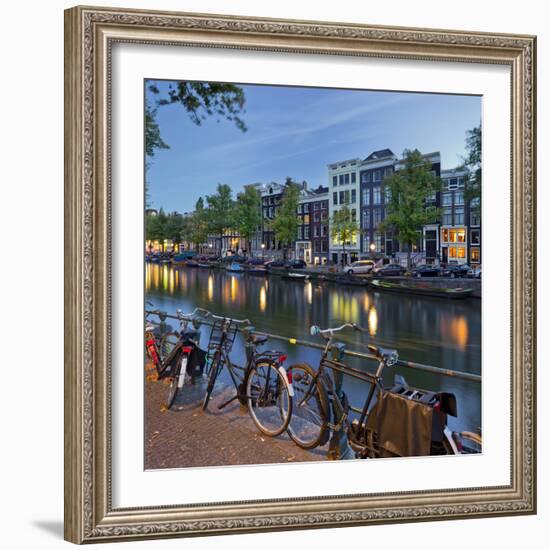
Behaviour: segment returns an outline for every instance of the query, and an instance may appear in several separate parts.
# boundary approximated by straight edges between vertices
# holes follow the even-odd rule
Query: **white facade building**
[[[331,221],[334,214],[343,204],[347,204],[351,212],[352,219],[357,220],[357,233],[344,246],[329,233],[329,260],[335,263],[349,263],[359,258],[361,242],[359,221],[360,205],[360,180],[359,173],[362,160],[359,158],[328,164],[329,216]]]

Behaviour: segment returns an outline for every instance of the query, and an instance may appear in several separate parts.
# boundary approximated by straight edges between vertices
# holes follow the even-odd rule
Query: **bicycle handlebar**
[[[203,308],[195,308],[192,313],[186,314],[182,314],[181,310],[177,310],[177,314],[178,318],[187,320],[191,320],[194,315],[199,312],[203,313],[204,318],[211,318],[221,320],[225,320],[239,324],[250,324],[250,319],[238,319],[221,316],[219,316]]]
[[[323,329],[316,325],[312,325],[310,329],[310,334],[313,336],[319,335],[324,336],[328,334],[331,338],[334,332],[340,331],[346,328],[351,328],[355,330],[363,332],[365,330],[358,325],[353,323],[346,323],[338,327]]]

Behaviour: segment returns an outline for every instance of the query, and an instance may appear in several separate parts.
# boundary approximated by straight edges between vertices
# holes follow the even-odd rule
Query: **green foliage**
[[[299,186],[288,177],[285,183],[285,188],[281,203],[277,209],[274,218],[269,225],[270,229],[274,232],[276,238],[283,246],[283,253],[285,260],[288,256],[288,249],[296,238],[298,226],[297,211],[299,196]]]
[[[467,157],[464,160],[464,167],[468,172],[467,181],[465,191],[465,198],[468,202],[474,199],[480,199],[473,202],[473,208],[479,213],[481,206],[481,202],[482,162],[482,133],[481,124],[479,126],[467,131],[466,140]]]
[[[160,129],[156,119],[157,109],[146,104],[145,111],[145,145],[146,155],[149,157],[154,157],[156,149],[169,149],[169,146],[165,143],[160,134]]]
[[[261,223],[261,196],[259,191],[255,187],[247,186],[244,191],[238,194],[234,213],[235,227],[239,233],[246,241],[248,251],[251,252],[251,240],[254,234],[258,229]]]
[[[334,211],[333,215],[330,221],[330,232],[333,240],[342,247],[343,253],[345,256],[346,245],[350,244],[355,239],[359,229],[357,220],[352,219],[352,213],[349,207],[349,203],[344,203],[339,209]]]
[[[216,234],[220,236],[220,240],[226,232],[234,228],[235,222],[235,203],[232,197],[232,191],[229,185],[225,184],[218,184],[215,194],[206,196],[207,207],[205,217],[207,224],[208,232]]]
[[[245,100],[245,95],[242,88],[233,84],[179,81],[168,85],[168,92],[164,95],[155,83],[150,83],[148,87],[149,91],[158,96],[155,105],[147,104],[145,110],[145,148],[147,156],[153,157],[157,149],[165,149],[169,148],[160,135],[160,129],[156,119],[157,109],[162,106],[180,104],[185,110],[194,124],[201,125],[203,121],[209,117],[214,116],[218,122],[223,118],[233,122],[240,131],[245,132],[247,128],[243,120],[239,115],[244,112]]]
[[[434,207],[426,207],[426,200],[441,188],[441,180],[432,173],[430,161],[424,159],[418,150],[405,150],[404,155],[404,165],[402,169],[395,172],[383,181],[383,191],[386,197],[386,215],[378,230],[385,231],[392,230],[400,241],[408,246],[409,256],[408,260],[410,269],[410,253],[412,245],[419,237],[425,224],[430,223],[439,218],[439,211]]]
[[[198,250],[199,245],[206,242],[208,235],[208,221],[207,214],[202,197],[200,197],[196,203],[194,212],[183,217],[182,237],[187,241],[194,244],[196,249]]]
[[[174,242],[179,242],[182,236],[182,232],[184,225],[183,216],[178,213],[166,214],[161,207],[157,215],[150,214],[146,216],[145,223],[145,234],[146,240],[156,240],[163,241],[166,239],[172,240]]]

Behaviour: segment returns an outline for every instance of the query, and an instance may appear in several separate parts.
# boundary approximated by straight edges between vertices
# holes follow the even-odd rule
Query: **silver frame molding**
[[[535,97],[536,38],[532,36],[373,26],[350,24],[83,7],[76,7],[65,11],[65,487],[65,539],[76,543],[298,529],[525,514],[536,513],[536,257],[536,204]],[[110,68],[111,46],[117,42],[261,50],[497,64],[506,65],[511,69],[512,167],[512,277],[511,482],[509,486],[402,493],[255,501],[114,510],[111,503],[110,428],[111,387],[110,382],[110,224]]]

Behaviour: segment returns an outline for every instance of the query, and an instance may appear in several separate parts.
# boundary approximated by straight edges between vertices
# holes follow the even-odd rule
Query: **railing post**
[[[343,411],[343,415],[336,408],[332,401],[333,421],[335,425],[341,424],[338,430],[333,430],[329,445],[329,449],[327,455],[328,460],[346,460],[355,458],[355,454],[349,444],[346,426],[342,416],[348,414],[348,410]],[[344,376],[343,372],[333,370],[334,392],[345,406],[348,407],[346,398],[342,388],[343,384]],[[343,358],[345,346],[341,343],[333,345],[331,351],[333,360],[340,362]]]

